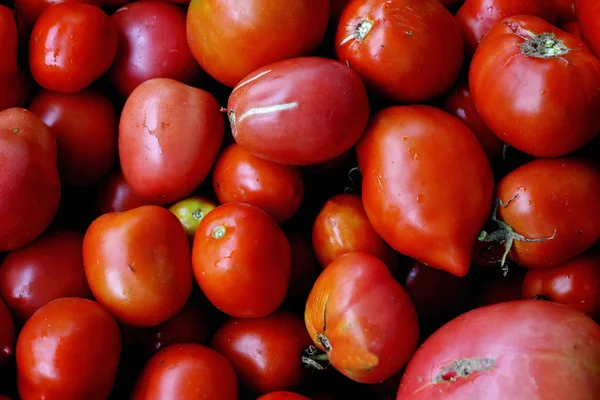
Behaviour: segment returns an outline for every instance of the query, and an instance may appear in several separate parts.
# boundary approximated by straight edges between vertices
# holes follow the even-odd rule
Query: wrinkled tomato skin
[[[32,77],[26,72],[20,69],[15,74],[8,77],[0,77],[0,111],[10,108],[17,107],[24,107],[28,101],[32,91],[33,83]]]
[[[584,314],[565,306],[537,300],[519,300],[475,309],[454,319],[428,338],[415,354],[406,370],[397,395],[397,400],[461,400],[470,398],[526,400],[537,398],[544,399],[594,399],[600,397],[600,378],[596,372],[600,361],[600,327]],[[468,359],[489,360],[466,377],[454,377],[445,370],[455,361],[463,361]]]
[[[15,336],[15,329],[13,317],[9,309],[0,297],[0,369],[14,353]]]
[[[181,311],[190,296],[193,281],[188,240],[182,226],[177,217],[165,208],[151,205],[139,207],[122,213],[110,213],[99,217],[92,222],[84,236],[83,255],[86,275],[94,297],[121,322],[137,327],[148,327],[157,325],[168,320]]]
[[[312,400],[307,397],[293,392],[283,391],[277,391],[262,395],[256,400]]]
[[[244,203],[228,203],[214,209],[202,219],[195,235],[192,252],[192,261],[195,278],[208,300],[219,310],[230,316],[242,318],[257,318],[267,316],[276,310],[284,300],[289,283],[291,271],[291,252],[289,243],[285,234],[272,217],[257,207]]]
[[[575,9],[578,21],[581,29],[582,37],[596,55],[600,57],[600,26],[597,21],[600,17],[600,3],[594,0],[575,0]]]
[[[252,154],[271,161],[289,165],[309,165],[329,161],[349,150],[359,139],[368,121],[369,105],[366,90],[359,76],[351,69],[337,61],[318,57],[299,57],[268,65],[245,77],[234,89],[228,101],[228,113],[233,136],[236,142]]]
[[[14,0],[14,6],[18,13],[29,26],[33,26],[39,17],[43,12],[45,10],[52,5],[69,2],[86,3],[98,7],[102,7],[106,1],[103,0]]]
[[[500,139],[516,149],[537,157],[550,157],[570,154],[592,141],[600,129],[600,114],[596,113],[600,106],[600,62],[578,38],[563,31],[538,18],[530,16],[519,16],[506,19],[493,27],[485,37],[473,58],[469,74],[470,88],[474,103],[483,120]],[[552,33],[570,50],[565,55],[544,59],[523,55],[521,45],[532,35],[539,35],[543,33]],[[522,99],[528,99],[526,105]]]
[[[121,170],[117,168],[108,173],[99,183],[97,191],[95,210],[95,215],[98,216],[111,212],[122,212],[148,204],[137,197],[126,181]]]
[[[73,2],[69,2],[55,5],[46,9],[36,21],[31,34],[29,46],[29,63],[33,77],[38,84],[48,90],[65,93],[76,93],[86,88],[96,80],[106,73],[115,57],[118,44],[118,34],[108,15],[98,7],[88,4]]]
[[[307,371],[301,363],[302,351],[312,344],[301,317],[286,311],[278,311],[268,316],[254,319],[230,319],[218,329],[211,341],[211,346],[224,355],[232,364],[240,380],[241,386],[257,394],[261,394],[279,390],[292,390],[298,387],[304,381]]]
[[[169,78],[154,78],[141,83],[127,99],[120,118],[118,149],[123,174],[127,182],[141,200],[157,204],[165,204],[177,202],[192,193],[208,175],[219,150],[224,136],[224,118],[215,97],[204,90],[192,87]]]
[[[25,324],[17,340],[16,352],[18,389],[22,400],[47,399],[100,400],[106,399],[111,391],[115,381],[121,350],[121,336],[119,327],[113,317],[98,304],[90,300],[77,298],[61,298],[44,305]]]
[[[360,383],[377,383],[389,378],[398,372],[409,360],[416,348],[419,337],[419,328],[416,311],[407,293],[391,274],[385,264],[377,258],[369,254],[356,252],[346,254],[338,258],[323,271],[317,280],[307,300],[305,312],[305,323],[312,340],[318,348],[327,353],[330,362],[334,368],[349,378]]]
[[[375,114],[357,148],[358,162],[363,175],[362,196],[366,213],[374,228],[389,245],[397,251],[432,267],[444,270],[458,276],[463,276],[468,272],[475,240],[487,220],[492,205],[494,180],[490,163],[475,134],[459,120],[446,112],[429,106],[392,106]]]
[[[57,163],[57,150],[56,141],[49,129],[36,115],[22,108],[11,108],[0,112],[0,171],[2,171],[0,189],[0,251],[8,251],[17,249],[30,243],[44,232],[58,211],[61,194]]]
[[[396,102],[409,103],[418,103],[430,100],[445,93],[457,79],[463,63],[463,43],[461,33],[453,15],[438,0],[406,0],[390,2],[386,0],[357,0],[349,3],[341,16],[336,34],[335,45],[336,56],[341,62],[346,63],[362,77],[367,87]],[[359,29],[364,29],[364,20],[373,24],[365,37],[356,36]]]
[[[320,0],[298,0],[291,3],[278,0],[191,0],[187,15],[187,39],[193,55],[205,71],[216,80],[229,87],[235,87],[245,76],[266,65],[278,61],[310,54],[317,48],[324,36],[329,18],[329,2]]]
[[[0,59],[0,79],[7,78],[17,73],[18,69],[17,61],[18,41],[18,32],[15,17],[12,10],[4,5],[0,5],[0,53],[2,56]]]

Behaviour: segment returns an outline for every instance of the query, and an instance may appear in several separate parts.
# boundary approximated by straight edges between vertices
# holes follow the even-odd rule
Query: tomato
[[[577,19],[578,20],[583,38],[597,56],[600,56],[600,27],[597,22],[600,15],[600,3],[594,0],[575,0],[575,8]]]
[[[12,10],[4,5],[0,5],[0,53],[2,56],[0,59],[0,78],[7,78],[17,73],[18,69],[17,61],[18,39],[18,34],[16,21]]]
[[[271,162],[255,156],[245,150],[239,145],[234,143],[226,148],[218,157],[213,170],[213,187],[218,199],[221,204],[233,202],[242,202],[254,205],[267,212],[280,223],[285,221],[294,215],[300,206],[304,193],[304,186],[301,174],[298,168]]]
[[[392,106],[375,114],[365,134],[357,146],[358,161],[363,175],[362,196],[366,213],[374,228],[391,247],[403,254],[432,267],[444,270],[458,276],[463,276],[468,272],[473,248],[479,232],[484,226],[492,204],[494,180],[490,164],[474,133],[458,119],[443,111],[429,106]]]
[[[323,206],[314,221],[312,231],[312,245],[320,265],[324,268],[341,255],[352,252],[362,252],[372,254],[384,262],[393,273],[397,267],[397,254],[377,233],[367,218],[360,195],[352,194],[340,194],[329,199]]]
[[[312,400],[307,397],[293,392],[285,391],[276,391],[269,393],[265,394],[259,397],[257,400]]]
[[[480,240],[506,243],[506,251],[505,255],[521,266],[529,268],[546,268],[560,264],[584,252],[600,239],[600,167],[584,159],[572,158],[536,159],[516,169],[504,177],[496,186],[497,206],[491,218],[498,224],[498,230],[491,233],[482,233]]]
[[[310,54],[317,48],[324,36],[329,18],[329,2],[320,0],[297,0],[292,3],[278,0],[192,0],[189,6],[187,16],[187,39],[193,55],[205,71],[216,80],[229,87],[234,87],[246,76],[265,65],[278,61]]]
[[[580,25],[578,21],[573,21],[560,26],[561,29],[576,36],[580,39],[581,39],[581,30]]]
[[[192,261],[195,278],[206,297],[219,310],[233,317],[246,318],[256,318],[266,316],[275,311],[284,300],[289,283],[291,271],[291,250],[286,235],[273,218],[257,207],[244,203],[229,203],[215,208],[202,219],[195,235],[192,252]]]
[[[335,51],[338,59],[347,64],[362,77],[368,87],[394,101],[406,103],[415,103],[427,101],[445,93],[455,82],[461,69],[463,61],[463,43],[460,29],[451,13],[438,0],[402,0],[398,1],[378,0],[356,0],[349,3],[341,16],[336,35]]]
[[[301,57],[270,64],[245,77],[234,89],[228,101],[228,116],[235,141],[252,154],[271,161],[289,165],[308,165],[328,161],[350,149],[360,137],[368,121],[369,105],[366,90],[359,76],[351,69],[336,61],[318,57]]]
[[[29,63],[33,77],[39,85],[48,90],[66,93],[74,93],[83,90],[100,77],[106,73],[115,57],[118,44],[118,37],[117,32],[108,15],[99,8],[88,4],[72,2],[58,4],[45,10],[36,21],[31,34],[29,46]]]
[[[111,83],[125,98],[141,83],[149,79],[162,77],[169,78],[188,84],[196,83],[202,72],[193,56],[187,43],[186,32],[186,12],[182,8],[164,1],[148,0],[131,2],[111,15],[111,19],[119,33],[119,45],[115,59],[108,73],[108,77]]]
[[[169,211],[161,207],[149,205],[140,207],[120,213],[109,213],[99,217],[91,223],[84,237],[83,254],[86,275],[94,297],[119,320],[132,326],[143,327],[155,326],[173,317],[182,310],[190,295],[193,281],[188,240],[180,221]]]
[[[53,92],[43,90],[34,97],[28,108],[50,127],[57,140],[58,150],[58,168],[62,181],[65,185],[80,186],[86,186],[95,183],[108,173],[113,165],[116,156],[117,148],[118,120],[117,111],[109,99],[105,95],[90,89],[72,94]]]
[[[523,298],[534,298],[539,297],[559,303],[568,305],[585,313],[600,322],[600,252],[590,252],[581,255],[557,266],[544,269],[532,269],[526,274],[522,290]]]
[[[133,400],[194,400],[199,398],[209,400],[236,400],[238,396],[238,384],[236,375],[230,363],[223,355],[208,347],[197,344],[187,343],[169,346],[155,354],[147,363],[138,379],[131,398]]]
[[[14,6],[19,14],[28,25],[33,26],[41,14],[49,7],[56,4],[69,2],[84,3],[93,5],[97,7],[102,7],[106,0],[14,0]],[[111,1],[107,0],[107,4]]]
[[[563,31],[538,18],[530,16],[519,16],[506,19],[492,28],[482,41],[472,61],[469,76],[470,88],[474,103],[484,121],[504,142],[517,149],[534,156],[545,157],[565,155],[571,153],[589,143],[597,134],[600,129],[600,114],[596,113],[600,106],[600,62],[578,38]]]
[[[323,271],[315,283],[307,301],[305,313],[305,323],[312,340],[320,350],[325,351],[332,366],[350,379],[362,383],[377,383],[394,375],[407,363],[416,348],[419,337],[419,328],[416,311],[407,293],[393,277],[384,263],[370,254],[354,252],[340,256]]]
[[[468,57],[472,56],[483,38],[495,24],[500,22],[506,18],[521,15],[527,15],[539,17],[554,25],[557,21],[556,9],[548,6],[548,0],[466,0],[456,14],[456,20],[462,31],[465,44],[465,52]]]
[[[513,400],[546,399],[594,399],[600,397],[600,377],[597,372],[597,366],[600,362],[600,327],[584,314],[564,306],[543,301],[521,300],[479,308],[462,315],[447,324],[427,339],[411,360],[406,370],[397,395],[397,400],[436,399],[452,400],[478,398],[489,400],[509,399]]]
[[[557,11],[559,22],[566,23],[576,21],[577,17],[575,9],[575,0],[552,0],[555,6]]]
[[[61,298],[44,305],[26,322],[17,340],[16,353],[18,388],[21,399],[72,399],[99,400],[107,398],[114,385],[121,351],[121,335],[118,325],[111,315],[97,303],[90,300],[77,298]]]
[[[33,82],[31,77],[28,73],[21,69],[14,74],[8,77],[0,77],[0,111],[14,107],[24,107],[29,99],[30,94],[32,90]]]
[[[121,116],[119,130],[119,155],[123,174],[127,182],[140,199],[158,204],[165,204],[178,201],[189,195],[207,176],[220,148],[224,134],[224,119],[220,111],[220,106],[211,94],[201,89],[195,88],[169,78],[154,78],[141,83],[126,100]]]
[[[15,338],[15,328],[13,318],[10,311],[1,298],[0,299],[0,368],[4,365],[13,354]]]
[[[34,114],[22,108],[11,108],[0,112],[0,169],[1,173],[0,198],[0,251],[9,251],[25,246],[39,236],[47,228],[57,212],[60,200],[60,183],[57,166],[57,151],[55,139],[47,126]]]
[[[191,196],[176,203],[168,209],[175,214],[182,224],[186,233],[192,240],[197,230],[199,224],[206,214],[218,206],[214,201],[200,196]]]
[[[298,232],[288,232],[286,235],[290,245],[292,262],[291,267],[291,274],[289,286],[287,293],[287,297],[292,298],[299,298],[306,299],[320,271],[312,246],[311,241],[307,236]]]
[[[96,217],[111,212],[122,212],[148,204],[143,201],[133,192],[130,186],[126,182],[121,170],[117,168],[108,173],[100,182],[98,186],[95,209]]]
[[[0,265],[0,295],[11,309],[18,319],[25,321],[42,306],[57,298],[66,297],[72,297],[91,298],[91,294],[84,270],[82,253],[83,239],[83,234],[77,231],[61,229],[54,229],[46,232],[39,238],[27,246],[9,253]]]
[[[286,311],[278,311],[265,317],[249,319],[230,319],[216,331],[211,341],[211,346],[227,357],[232,364],[240,380],[240,385],[254,393],[261,394],[281,390],[291,390],[298,387],[305,379],[307,370],[303,366],[301,362],[303,350],[312,344],[301,317]]]

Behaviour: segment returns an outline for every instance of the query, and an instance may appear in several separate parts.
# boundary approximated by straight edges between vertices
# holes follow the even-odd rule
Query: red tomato
[[[278,61],[310,54],[317,48],[324,36],[329,18],[329,2],[321,0],[296,0],[292,2],[284,2],[276,0],[192,0],[187,13],[187,39],[193,55],[207,73],[221,83],[230,87],[236,86],[245,76],[266,65]]]
[[[543,301],[521,300],[479,308],[462,315],[447,324],[427,339],[411,360],[406,370],[397,395],[397,400],[461,400],[474,398],[490,400],[571,399],[600,399],[600,377],[597,372],[597,366],[600,362],[600,327],[584,314],[567,307]]]
[[[323,271],[315,283],[307,301],[305,313],[305,323],[312,340],[320,350],[325,351],[332,366],[350,379],[362,383],[378,383],[396,374],[408,361],[416,349],[419,336],[419,328],[416,311],[407,293],[391,274],[385,264],[372,255],[364,253],[348,253],[338,258]]]
[[[18,69],[17,62],[18,38],[18,32],[15,17],[12,10],[4,5],[0,5],[0,54],[3,54],[0,58],[0,79],[7,78],[17,73]]]
[[[0,367],[4,366],[4,365],[13,354],[14,350],[15,334],[15,328],[13,318],[10,312],[1,297],[0,300]]]
[[[367,93],[359,76],[351,69],[336,61],[318,57],[302,57],[282,61],[268,65],[247,76],[234,89],[228,101],[228,114],[232,132],[236,142],[253,154],[271,161],[291,165],[308,165],[328,161],[350,149],[360,137],[368,121],[369,107]]]
[[[289,243],[284,233],[273,218],[257,207],[244,203],[229,203],[218,207],[204,217],[200,223],[194,239],[192,254],[192,263],[196,280],[209,301],[219,310],[233,317],[246,318],[256,318],[266,316],[275,311],[284,300],[289,283],[291,271],[291,252]]]
[[[600,17],[600,3],[595,0],[575,0],[575,8],[577,19],[581,29],[582,37],[590,47],[595,54],[600,57],[600,25],[598,21]]]
[[[32,88],[33,81],[29,73],[20,69],[15,74],[8,77],[0,77],[0,111],[14,107],[24,107],[29,99]]]
[[[463,43],[460,30],[452,14],[438,0],[402,0],[398,1],[378,0],[353,0],[346,8],[341,16],[336,35],[335,49],[338,60],[346,63],[362,77],[368,87],[395,101],[407,103],[423,102],[434,98],[446,92],[456,80],[461,69],[463,61]]]
[[[196,83],[202,72],[200,67],[192,55],[186,39],[186,11],[182,8],[164,1],[148,0],[144,0],[129,3],[112,14],[111,18],[119,33],[119,45],[116,57],[108,73],[108,77],[112,85],[125,97],[129,96],[134,89],[141,83],[149,79],[162,77],[169,78],[188,84]]]
[[[238,384],[236,375],[230,363],[223,355],[208,347],[197,344],[186,343],[169,346],[155,354],[147,363],[137,381],[131,399],[136,400],[195,400],[200,398],[207,400],[236,400],[238,396]]]
[[[396,250],[427,265],[462,277],[468,272],[474,244],[489,215],[492,202],[494,181],[490,163],[476,137],[470,129],[456,118],[441,110],[428,106],[395,106],[383,110],[374,115],[370,125],[357,147],[358,162],[363,175],[362,190],[363,201],[367,215],[376,231]]]
[[[41,87],[49,90],[66,93],[74,93],[83,90],[100,77],[106,73],[115,57],[118,44],[118,37],[117,32],[108,15],[99,8],[88,4],[71,2],[57,4],[45,10],[36,21],[31,34],[29,46],[29,63],[33,77]]]
[[[114,385],[121,351],[121,336],[119,327],[111,315],[98,304],[90,300],[77,298],[61,298],[44,305],[26,322],[17,340],[16,353],[18,388],[22,400],[44,399],[101,400],[107,398]]]
[[[298,168],[271,162],[255,156],[245,150],[239,145],[234,143],[226,148],[218,157],[213,170],[213,187],[220,203],[242,202],[254,205],[267,212],[280,223],[285,221],[294,215],[300,206],[304,193],[304,186],[301,174]]]
[[[13,250],[25,246],[39,236],[47,228],[57,212],[60,200],[60,182],[57,167],[57,151],[55,139],[47,126],[34,114],[22,108],[11,108],[0,112],[0,222],[0,252]]]
[[[214,201],[200,196],[191,196],[176,203],[168,209],[175,214],[181,222],[188,237],[193,241],[193,238],[197,230],[199,224],[206,214],[218,206]]]
[[[98,191],[95,208],[95,214],[98,216],[111,212],[122,212],[148,204],[142,201],[133,191],[126,181],[120,169],[114,169],[101,180],[98,187]]]
[[[91,298],[91,294],[84,270],[82,253],[83,239],[83,233],[71,230],[55,229],[45,233],[39,238],[27,246],[9,253],[0,266],[0,295],[18,318],[23,321],[29,319],[34,312],[44,305],[55,299],[65,297],[72,297]]]
[[[286,311],[278,311],[265,317],[248,319],[230,319],[216,331],[211,341],[211,346],[227,357],[232,364],[240,380],[241,386],[255,393],[260,394],[280,390],[291,390],[298,387],[302,383],[306,376],[307,369],[303,367],[301,360],[303,351],[312,344],[301,317]]]
[[[581,30],[580,25],[578,21],[574,21],[565,24],[559,27],[564,31],[574,35],[581,39]]]
[[[102,7],[106,1],[102,0],[14,0],[14,6],[19,14],[28,25],[33,26],[43,11],[52,5],[69,2],[84,3],[93,5],[97,7]],[[107,6],[110,0],[107,0],[106,2]]]
[[[556,8],[548,6],[548,0],[466,0],[459,10],[456,15],[456,20],[462,31],[465,44],[465,52],[468,57],[472,56],[483,38],[495,24],[500,22],[506,18],[519,15],[529,15],[539,17],[553,24],[557,22]]]
[[[600,107],[600,62],[586,47],[582,41],[538,18],[530,16],[520,16],[506,19],[492,28],[482,41],[472,61],[469,76],[470,87],[474,103],[484,121],[503,141],[517,149],[534,156],[545,157],[565,155],[571,153],[589,143],[600,130],[600,115],[597,111]]]
[[[47,91],[43,90],[36,95],[28,107],[30,111],[39,116],[41,120],[49,126],[57,139],[58,151],[58,168],[63,184],[75,186],[86,186],[95,183],[108,173],[114,163],[117,151],[118,118],[117,111],[108,98],[104,94],[88,89],[77,93],[70,94]]]
[[[119,156],[124,177],[138,197],[144,201],[160,204],[172,203],[180,200],[192,193],[207,176],[216,158],[224,136],[224,120],[216,99],[209,93],[201,89],[195,88],[169,78],[155,78],[146,81],[138,86],[127,99],[122,112],[119,129]]]
[[[589,252],[557,266],[545,269],[529,270],[525,277],[522,290],[523,298],[534,298],[539,297],[559,303],[568,305],[585,313],[600,322],[600,252]]]
[[[291,267],[291,276],[289,286],[287,293],[287,297],[294,298],[301,298],[306,299],[320,271],[312,246],[311,240],[304,235],[297,232],[291,232],[286,235],[290,245],[292,262]]]
[[[557,11],[559,22],[566,23],[576,21],[577,17],[575,9],[575,0],[552,0],[555,6]]]
[[[312,400],[305,396],[296,393],[285,391],[277,391],[262,395],[256,400]]]
[[[120,213],[111,213],[98,217],[89,227],[85,235],[83,246],[83,256],[86,275],[91,289],[96,299],[118,319],[127,324],[139,327],[154,326],[166,321],[180,312],[190,296],[193,280],[188,239],[179,220],[169,210],[156,206],[144,206]]]

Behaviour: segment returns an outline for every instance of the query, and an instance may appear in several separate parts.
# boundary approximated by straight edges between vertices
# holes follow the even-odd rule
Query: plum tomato
[[[111,212],[122,212],[148,204],[138,197],[127,183],[120,168],[116,168],[103,177],[98,185],[95,208],[95,214],[98,216]]]
[[[90,4],[100,8],[105,4],[105,0],[14,0],[14,6],[18,13],[28,25],[33,26],[44,10],[53,5],[60,3],[73,2]],[[107,0],[107,4],[111,0]]]
[[[582,37],[596,55],[600,57],[600,25],[598,21],[600,17],[600,3],[595,0],[575,0],[575,9],[578,22],[580,26]]]
[[[8,77],[0,77],[0,111],[10,108],[17,107],[24,107],[28,101],[33,87],[33,80],[29,73],[20,68],[15,74]]]
[[[15,327],[13,317],[9,309],[0,297],[0,368],[4,366],[8,359],[14,354],[15,334]]]
[[[0,54],[3,54],[0,58],[0,79],[2,79],[10,77],[17,73],[18,69],[17,59],[18,41],[18,31],[14,13],[11,9],[3,5],[0,5]]]
[[[175,215],[176,215],[182,224],[187,235],[192,241],[197,229],[200,221],[211,211],[218,206],[214,201],[201,196],[192,196],[179,201],[173,205],[168,209]]]

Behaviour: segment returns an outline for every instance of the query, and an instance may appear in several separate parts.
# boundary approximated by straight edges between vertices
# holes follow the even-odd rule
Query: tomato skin
[[[357,146],[357,154],[360,168],[363,175],[362,196],[366,213],[374,228],[389,245],[397,251],[432,267],[444,270],[458,276],[464,276],[469,270],[472,251],[476,238],[487,220],[492,203],[494,180],[490,164],[474,133],[458,119],[443,111],[429,106],[394,106],[383,110],[374,115],[363,137]],[[439,182],[446,182],[441,188]]]
[[[13,317],[9,309],[0,297],[0,367],[4,366],[4,365],[13,354],[15,341],[15,329]]]
[[[26,322],[17,340],[16,352],[18,389],[22,400],[45,399],[74,399],[99,400],[107,398],[114,385],[121,351],[121,336],[119,327],[113,317],[97,303],[90,300],[77,298],[61,298],[44,305]]]
[[[276,391],[274,392],[268,393],[261,396],[256,400],[312,400],[305,396],[296,393],[285,391]]]
[[[305,323],[312,340],[318,348],[326,352],[333,367],[352,380],[362,383],[377,383],[394,375],[406,364],[416,349],[419,336],[419,328],[416,311],[407,293],[393,277],[384,263],[370,254],[354,252],[340,256],[323,271],[315,283],[307,301],[305,313]]]
[[[178,201],[192,193],[207,176],[217,155],[224,136],[224,119],[216,99],[209,93],[201,89],[195,88],[169,78],[154,78],[141,83],[127,99],[120,118],[118,150],[123,174],[127,182],[141,200],[158,204],[166,204]]]
[[[29,46],[29,60],[32,76],[39,85],[48,90],[65,93],[74,93],[83,90],[100,77],[106,73],[115,57],[118,44],[118,38],[117,31],[107,14],[98,7],[83,3],[69,2],[60,3],[46,9],[36,21],[31,34]],[[77,41],[73,41],[72,37],[78,37]]]
[[[600,27],[597,22],[600,15],[600,4],[593,0],[575,0],[575,8],[577,19],[581,29],[582,37],[596,55],[596,56],[600,56]]]
[[[57,153],[56,142],[48,127],[34,114],[22,108],[11,108],[0,112],[0,169],[2,173],[2,181],[0,188],[0,251],[11,251],[26,245],[42,234],[49,225],[57,212],[60,200],[60,182],[57,167]]]
[[[168,209],[175,214],[182,224],[187,235],[192,241],[200,222],[204,216],[218,206],[214,201],[200,196],[191,196],[176,203]]]
[[[397,400],[439,400],[455,400],[471,398],[484,398],[488,400],[512,399],[516,400],[535,399],[592,399],[600,397],[600,378],[597,373],[597,366],[600,361],[600,327],[584,314],[565,306],[543,301],[531,300],[520,300],[475,309],[454,319],[428,338],[415,354],[407,367],[397,395]],[[463,361],[467,359],[490,359],[467,376],[454,379],[444,371],[455,361]]]
[[[257,394],[261,394],[281,390],[291,390],[298,387],[303,382],[307,372],[301,362],[302,351],[312,344],[301,317],[286,311],[277,311],[265,317],[249,319],[230,319],[216,331],[211,341],[211,346],[224,355],[232,364],[240,380],[240,385]]]
[[[61,3],[73,2],[89,4],[101,8],[105,2],[104,0],[14,0],[14,6],[18,13],[29,26],[33,26],[41,14],[49,7],[56,4]]]
[[[208,400],[236,400],[238,396],[238,384],[235,372],[229,361],[222,355],[209,347],[197,344],[187,343],[169,346],[155,354],[147,363],[137,381],[131,399],[136,400],[194,400],[200,398]]]
[[[126,181],[120,168],[116,168],[110,172],[99,182],[96,200],[95,211],[96,217],[111,212],[122,212],[148,204],[140,199],[133,191]]]
[[[109,213],[99,217],[91,223],[84,237],[83,254],[86,275],[94,297],[121,322],[137,327],[148,327],[157,325],[168,320],[181,311],[190,296],[193,281],[188,240],[179,220],[168,209],[151,205],[140,207],[120,213]]]
[[[192,261],[195,278],[207,298],[216,308],[230,316],[241,318],[257,318],[267,316],[276,310],[284,300],[289,283],[291,271],[291,252],[289,243],[284,233],[273,218],[257,207],[244,203],[228,203],[214,209],[202,219],[195,235],[192,252]]]
[[[0,53],[2,56],[0,59],[0,78],[7,78],[17,73],[18,69],[17,61],[18,39],[18,32],[15,17],[11,9],[3,5],[0,5]]]
[[[20,69],[15,74],[8,77],[0,77],[0,111],[10,108],[17,107],[24,107],[28,101],[32,91],[33,81],[31,76],[26,72]]]
[[[438,0],[402,0],[398,1],[376,0],[356,0],[349,3],[341,16],[336,34],[335,45],[336,56],[341,62],[346,63],[362,77],[368,87],[394,101],[405,103],[420,103],[434,98],[446,92],[457,79],[463,63],[463,43],[460,29],[451,13]],[[367,34],[363,36],[364,22],[373,24]],[[400,52],[404,55],[398,58]]]

